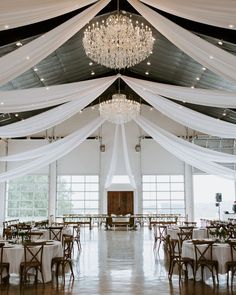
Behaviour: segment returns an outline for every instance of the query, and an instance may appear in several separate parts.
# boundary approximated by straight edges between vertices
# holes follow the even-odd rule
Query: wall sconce
[[[141,145],[139,144],[138,143],[135,147],[135,151],[138,152],[142,151],[141,150]]]
[[[100,146],[100,150],[101,152],[105,152],[105,144],[101,144]]]

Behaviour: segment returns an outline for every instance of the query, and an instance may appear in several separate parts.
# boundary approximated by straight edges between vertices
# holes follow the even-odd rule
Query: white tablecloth
[[[49,240],[49,230],[47,229],[40,229],[34,228],[33,227],[32,232],[36,231],[37,232],[43,232],[43,236],[42,234],[41,239],[48,240]],[[72,228],[68,227],[64,228],[63,227],[62,234],[62,235],[65,234],[71,235],[73,232],[72,233]]]
[[[226,262],[231,260],[230,253],[230,248],[229,244],[225,243],[214,243],[213,246],[213,260],[217,260],[218,261],[219,273],[221,274],[225,274],[226,272],[226,268],[225,264]],[[182,251],[182,256],[185,257],[189,257],[195,259],[194,248],[194,246],[192,242],[190,241],[185,241],[183,242]]]
[[[14,245],[6,243],[4,247],[3,256],[3,262],[9,262],[10,264],[10,274],[20,274],[20,263],[25,260],[24,259],[24,248],[22,245],[14,244]],[[44,246],[43,255],[43,269],[44,281],[49,283],[52,279],[51,274],[51,261],[54,257],[63,255],[63,251],[61,242],[55,241],[51,242],[50,241],[50,245],[46,245]],[[41,279],[41,275],[39,275],[39,279]]]
[[[203,239],[207,238],[207,230],[204,228],[194,228],[193,231],[193,239]],[[168,228],[167,230],[167,234],[173,239],[178,239],[178,237],[177,233],[181,232],[180,231],[180,229],[176,228]]]

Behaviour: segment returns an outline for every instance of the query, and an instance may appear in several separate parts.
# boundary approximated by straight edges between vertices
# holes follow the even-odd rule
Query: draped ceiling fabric
[[[129,83],[135,86],[142,87],[142,90],[149,92],[180,101],[184,101],[189,103],[207,106],[226,108],[236,108],[236,92],[229,92],[221,90],[209,89],[194,88],[178,86],[153,82],[145,80],[133,78],[125,76],[120,77],[127,83]]]
[[[135,188],[136,188],[136,186],[133,173],[132,172],[130,163],[128,150],[126,137],[124,124],[118,125],[120,124],[116,124],[114,138],[111,158],[110,165],[105,184],[105,188],[107,188],[112,185],[112,179],[115,174],[117,164],[118,156],[118,150],[120,146],[119,137],[119,130],[121,129],[122,146],[125,164],[126,172],[128,176],[130,181],[130,185]]]
[[[5,30],[27,25],[45,20],[59,16],[78,9],[95,2],[98,0],[51,0],[37,1],[33,0],[0,0],[0,30]]]
[[[225,163],[236,163],[236,155],[222,152],[220,152],[206,148],[199,146],[188,141],[178,137],[159,127],[150,121],[146,118],[142,116],[142,118],[141,116],[143,122],[145,121],[151,127],[162,133],[165,136],[173,142],[173,144],[177,144],[181,149],[187,149],[193,153],[194,154],[196,154],[201,157],[204,161],[207,157],[207,159],[212,162]]]
[[[172,42],[176,46],[199,63],[218,75],[223,76],[227,79],[236,82],[235,67],[236,69],[236,56],[233,55],[204,40],[190,32],[177,25],[159,14],[145,5],[140,2],[136,0],[128,0],[129,3],[156,29],[164,36]]]
[[[40,109],[60,104],[74,100],[77,100],[91,92],[97,93],[95,92],[100,89],[104,89],[104,85],[109,85],[114,82],[118,75],[104,78],[101,78],[72,83],[57,85],[48,87],[44,87],[6,91],[0,91],[0,103],[1,101],[0,112],[2,113],[6,113],[27,111],[31,110]],[[19,97],[21,98],[19,101]]]
[[[140,1],[161,10],[178,16],[198,22],[228,29],[236,29],[236,0],[223,0],[225,1],[217,0],[170,0],[142,0]]]
[[[58,48],[76,33],[85,25],[103,8],[111,1],[109,0],[100,0],[100,1],[69,20],[61,25],[52,30],[36,39],[21,47],[12,52],[9,53],[0,58],[0,85],[2,85],[18,76],[35,65],[57,49]]]
[[[209,160],[208,158],[193,152],[185,146],[178,144],[163,133],[159,131],[161,128],[154,128],[147,119],[143,119],[140,115],[139,117],[135,119],[135,120],[140,127],[151,136],[157,142],[165,149],[179,159],[201,170],[210,174],[217,175],[225,178],[230,179],[236,180],[236,172],[231,169],[222,166]]]
[[[197,112],[173,102],[156,94],[151,93],[144,90],[140,87],[130,81],[126,81],[129,86],[139,95],[150,104],[155,108],[165,115],[177,122],[192,129],[211,135],[216,136],[223,138],[236,138],[236,125],[234,124],[219,120]]]
[[[64,104],[54,108],[48,111],[46,111],[40,114],[21,121],[4,126],[0,127],[0,137],[4,138],[25,136],[33,134],[47,129],[59,124],[74,115],[85,107],[106,90],[115,80],[117,76],[113,76],[113,78],[108,80],[108,82],[103,84],[92,91],[88,91],[84,96],[80,97],[75,101],[68,102]]]
[[[115,126],[114,141],[113,140],[112,154],[109,169],[106,180],[105,184],[105,188],[108,188],[112,183],[112,178],[115,173],[116,165],[117,165],[118,151],[118,147],[119,141],[118,143],[119,135],[119,126],[118,124]]]
[[[100,116],[79,130],[73,133],[69,136],[64,139],[59,141],[61,142],[49,150],[44,154],[28,163],[11,170],[5,172],[0,174],[0,182],[2,182],[18,177],[28,174],[35,170],[37,170],[44,166],[48,165],[53,162],[69,153],[78,146],[84,141],[85,141],[87,137],[99,128],[104,121]]]

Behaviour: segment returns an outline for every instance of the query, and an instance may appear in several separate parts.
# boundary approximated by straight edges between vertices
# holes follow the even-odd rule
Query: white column
[[[1,184],[0,182],[0,205],[1,203],[0,210],[0,228],[2,227],[2,223],[5,219],[6,213],[6,182],[2,182]],[[3,142],[2,140],[1,144],[4,145],[2,149],[2,155],[7,155],[8,153],[8,142]],[[2,162],[0,167],[0,171],[3,172],[7,171],[7,162]]]
[[[192,170],[192,166],[189,165],[185,163],[184,169],[185,181],[185,196],[186,214],[186,219],[188,219],[190,221],[194,221],[194,206],[193,187],[193,179]]]
[[[56,213],[56,203],[57,177],[57,163],[56,161],[49,165],[49,191],[48,210],[48,217],[49,221],[55,221]]]

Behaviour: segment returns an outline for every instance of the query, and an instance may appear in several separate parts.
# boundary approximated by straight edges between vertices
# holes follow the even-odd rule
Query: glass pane
[[[98,201],[85,201],[85,208],[89,208],[98,209]]]
[[[180,209],[174,208],[176,209],[171,209],[171,213],[174,214],[180,214],[181,216],[185,216],[185,210],[184,209]]]
[[[185,204],[184,201],[172,201],[171,203],[171,207],[172,209],[175,208],[184,208]]]
[[[58,183],[57,186],[57,191],[69,191],[71,188],[71,183]]]
[[[62,182],[66,183],[67,182],[71,182],[71,176],[68,176],[64,175],[62,176],[58,176],[58,182],[62,183]]]
[[[143,175],[142,177],[142,181],[145,182],[156,182],[156,176],[154,175]]]
[[[185,196],[184,192],[180,192],[182,191],[178,192],[171,192],[171,198],[174,199],[184,199],[184,194]]]
[[[153,209],[156,208],[156,201],[143,201],[143,208],[149,208]]]
[[[86,178],[86,182],[95,182],[95,183],[99,181],[98,176],[96,175],[87,175]]]
[[[157,178],[157,182],[170,182],[170,176],[168,175],[158,175]]]
[[[165,208],[170,208],[170,202],[168,201],[157,201],[157,207],[158,209]]]
[[[158,200],[165,199],[170,199],[170,192],[169,191],[167,192],[157,192],[157,198]]]
[[[17,210],[12,209],[8,209],[7,215],[9,216],[7,217],[19,217],[19,211]]]
[[[143,183],[143,191],[156,191],[156,183]]]
[[[43,209],[39,210],[35,210],[34,215],[34,216],[39,217],[47,217],[47,210],[46,209],[42,210]]]
[[[157,213],[160,214],[171,214],[171,210],[168,208],[158,208]]]
[[[70,198],[70,192],[58,192],[57,195],[57,200],[61,201],[64,200],[69,200]]]
[[[171,190],[174,191],[184,191],[184,183],[171,183]]]
[[[84,191],[85,189],[84,183],[72,183],[71,186],[71,190],[74,191]]]
[[[143,192],[143,200],[155,200],[156,198],[156,192]]]
[[[97,192],[86,192],[85,195],[85,199],[88,200],[99,200],[99,193]]]
[[[182,175],[171,175],[170,178],[171,178],[171,182],[184,182],[184,176]]]
[[[85,182],[85,176],[81,175],[73,175],[72,178],[72,182]]]
[[[98,183],[86,183],[85,189],[87,190],[85,191],[98,191],[99,189]]]
[[[169,191],[170,189],[170,184],[168,183],[157,183],[157,191]]]
[[[71,193],[71,200],[76,201],[76,200],[83,201],[84,200],[84,196],[85,196],[84,192],[75,192]]]
[[[33,210],[31,209],[21,209],[20,212],[20,216],[23,217],[32,217],[33,215]]]
[[[156,214],[157,210],[156,212],[156,209],[147,208],[143,208],[143,214]]]

